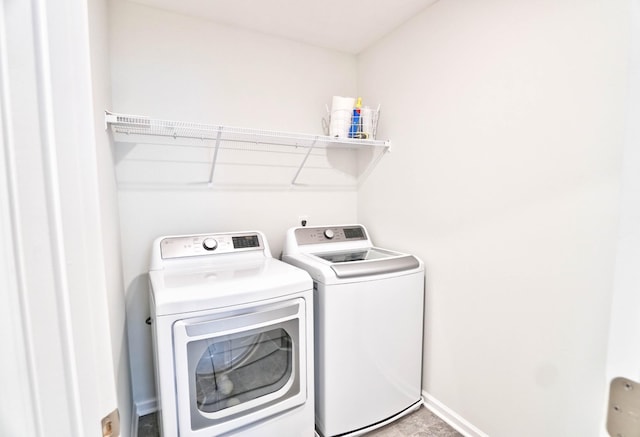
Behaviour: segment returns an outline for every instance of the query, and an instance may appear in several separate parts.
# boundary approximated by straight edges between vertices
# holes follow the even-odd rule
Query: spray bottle
[[[361,132],[361,121],[360,119],[362,102],[362,98],[358,96],[356,104],[354,108],[349,132],[349,138],[359,138],[359,132]]]

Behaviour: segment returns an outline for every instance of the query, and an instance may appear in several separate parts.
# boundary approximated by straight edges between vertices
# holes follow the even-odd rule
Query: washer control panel
[[[213,255],[246,251],[251,250],[261,250],[264,248],[260,234],[256,233],[245,233],[241,234],[217,234],[186,236],[168,237],[161,240],[160,247],[162,259],[180,258],[194,256]]]
[[[363,226],[357,225],[351,226],[327,227],[307,227],[295,229],[295,235],[298,245],[326,243],[336,243],[350,241],[367,240],[367,236]]]

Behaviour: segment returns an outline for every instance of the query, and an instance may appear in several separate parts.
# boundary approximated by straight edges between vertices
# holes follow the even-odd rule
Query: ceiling
[[[439,0],[133,0],[135,2],[183,14],[201,17],[216,22],[241,27],[247,29],[353,54],[357,54],[425,8],[433,4]]]

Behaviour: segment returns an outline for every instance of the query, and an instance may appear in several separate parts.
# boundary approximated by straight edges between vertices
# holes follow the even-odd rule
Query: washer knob
[[[324,232],[324,236],[328,239],[330,240],[334,238],[335,234],[334,234],[333,230],[330,229],[326,229]]]
[[[203,248],[210,251],[216,249],[218,245],[218,242],[213,238],[205,238],[202,244]]]

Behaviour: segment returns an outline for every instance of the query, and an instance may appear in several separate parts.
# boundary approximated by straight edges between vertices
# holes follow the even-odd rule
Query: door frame
[[[115,378],[106,297],[106,285],[101,240],[93,120],[87,3],[59,0],[54,5],[44,0],[26,1],[5,1],[0,3],[0,206],[0,231],[3,243],[0,250],[0,270],[3,280],[3,307],[2,340],[16,360],[1,360],[0,379],[5,403],[0,403],[0,435],[16,428],[23,435],[99,436],[103,434],[101,420],[117,408]]]

